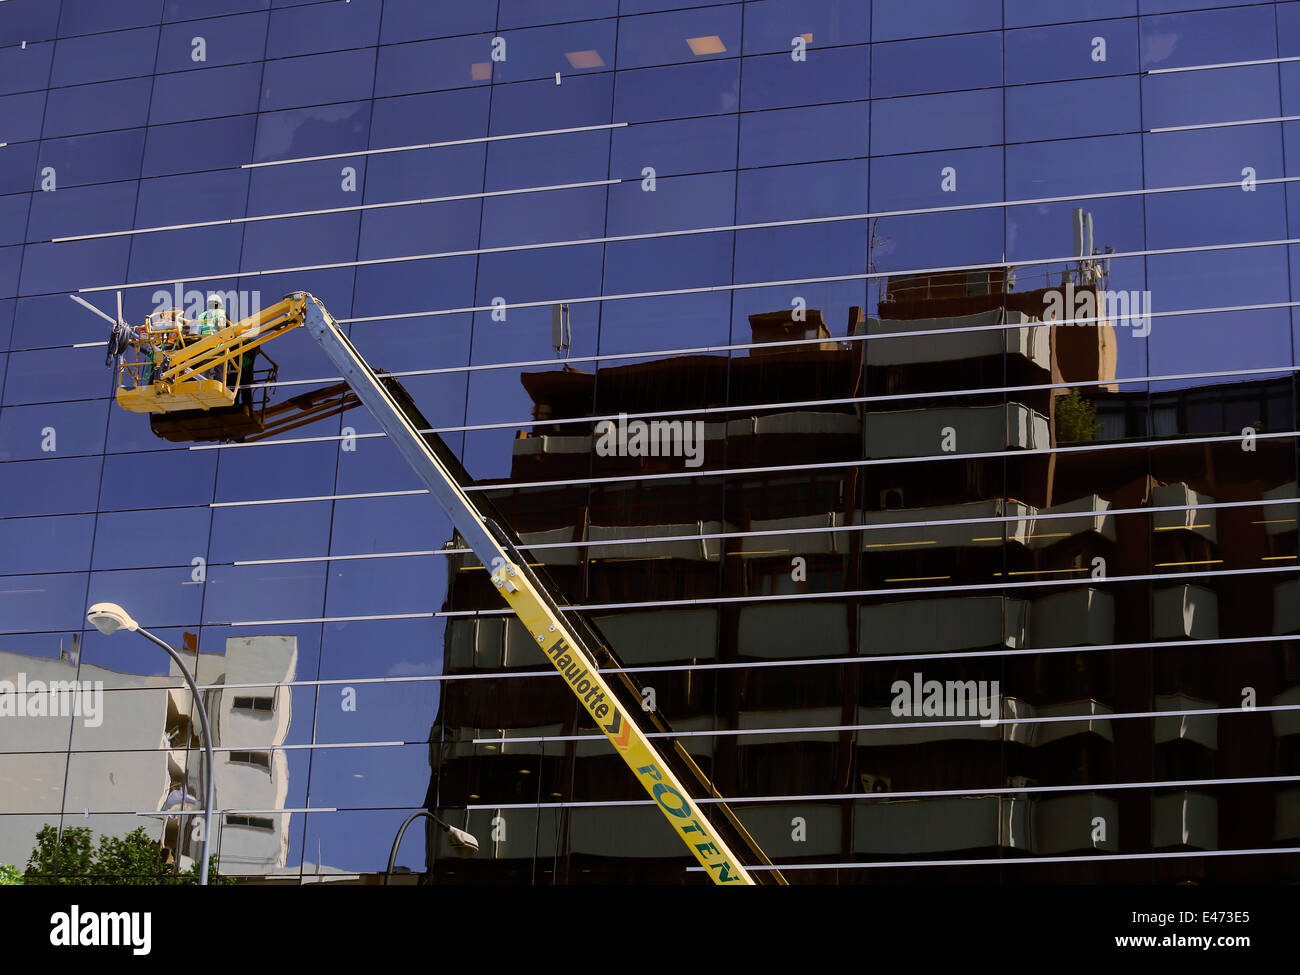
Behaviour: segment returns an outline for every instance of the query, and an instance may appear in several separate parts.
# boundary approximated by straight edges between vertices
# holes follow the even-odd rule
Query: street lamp
[[[179,653],[171,646],[139,625],[122,607],[113,603],[98,603],[91,606],[86,619],[105,635],[110,635],[121,629],[138,633],[166,651],[178,666],[190,689],[198,713],[202,738],[206,756],[203,826],[199,880],[200,885],[208,885],[209,862],[208,851],[211,832],[211,817],[214,804],[214,783],[213,778],[214,764],[211,736],[205,709],[195,681]]]
[[[406,819],[397,832],[384,877],[384,885],[388,885],[394,867],[399,845],[408,826],[418,818],[427,817],[443,829],[448,835],[450,846],[456,855],[465,858],[473,857],[478,850],[478,841],[472,834],[448,825],[427,810],[420,810],[413,813]]]

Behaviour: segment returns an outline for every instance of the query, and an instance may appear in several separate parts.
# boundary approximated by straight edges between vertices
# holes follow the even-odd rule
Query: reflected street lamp
[[[98,603],[91,606],[86,619],[105,635],[110,635],[121,629],[138,633],[166,651],[178,666],[190,689],[199,718],[201,734],[206,756],[203,823],[199,885],[207,885],[209,872],[208,853],[211,831],[211,817],[214,804],[214,765],[211,738],[206,712],[195,681],[179,653],[167,643],[143,628],[119,605],[112,603]]]
[[[413,813],[403,822],[396,835],[391,851],[383,884],[387,886],[394,867],[399,845],[408,826],[417,819],[423,817],[429,818],[448,834],[449,844],[456,855],[465,858],[473,857],[479,848],[477,839],[470,833],[448,825],[427,810],[420,810]]]

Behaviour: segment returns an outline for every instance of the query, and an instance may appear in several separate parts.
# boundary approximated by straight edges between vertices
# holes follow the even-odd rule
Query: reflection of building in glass
[[[202,809],[202,738],[189,692],[172,662],[167,676],[122,674],[77,660],[75,650],[57,658],[0,652],[0,680],[53,681],[103,681],[102,724],[84,728],[81,717],[0,717],[0,737],[7,749],[0,759],[0,862],[25,863],[40,827],[53,821],[48,810],[64,808],[63,826],[90,825],[96,834],[121,835],[142,825],[187,870],[201,847],[192,829],[199,815],[164,815]],[[212,819],[217,834],[211,847],[222,874],[267,874],[287,865],[290,815],[274,811],[284,808],[288,790],[288,765],[283,748],[291,718],[289,683],[296,677],[297,647],[294,637],[229,638],[225,654],[188,654],[212,725],[217,809],[232,811]],[[153,808],[160,812],[145,819],[137,815]],[[69,736],[77,749],[68,755]]]
[[[1242,451],[1242,429],[1291,430],[1291,379],[1223,382],[1165,393],[1132,392],[1118,381],[1114,323],[1042,324],[1051,287],[1105,288],[1095,262],[1083,261],[1039,290],[1015,291],[1010,268],[890,278],[875,318],[851,308],[844,338],[835,338],[819,309],[752,314],[749,354],[684,356],[582,372],[570,368],[522,376],[543,427],[514,441],[513,482],[490,493],[573,603],[595,604],[591,616],[626,666],[636,669],[696,761],[733,805],[775,862],[808,864],[1167,853],[1288,845],[1300,836],[1299,789],[1213,785],[1226,777],[1294,773],[1298,731],[1287,713],[1186,714],[1238,706],[1248,685],[1262,702],[1300,700],[1296,650],[1295,579],[1268,570],[1295,562],[1296,506],[1262,501],[1295,497],[1293,444],[1261,438]],[[449,680],[432,736],[430,805],[463,810],[486,843],[482,862],[434,858],[434,875],[499,881],[680,880],[689,863],[614,755],[540,663],[526,633],[503,615],[473,557],[453,556],[445,662]],[[1105,860],[1019,867],[1027,881],[1271,879],[1283,861],[1236,859]],[[703,473],[684,478],[681,458],[596,456],[592,417],[702,421],[706,447]],[[896,716],[890,707],[894,684],[921,672],[927,680],[999,682],[1001,724]],[[956,865],[901,869],[791,872],[795,882],[914,882],[987,875]],[[1155,444],[1171,435],[1219,437],[1219,442]]]
[[[206,681],[230,634],[293,634],[298,647],[287,813],[277,817],[280,715],[222,704],[246,762],[219,761],[220,790],[252,790],[221,866],[280,883],[378,873],[399,823],[424,804],[481,838],[478,859],[439,858],[438,879],[680,879],[692,865],[604,743],[588,729],[472,565],[441,549],[450,529],[365,411],[323,416],[252,447],[169,442],[112,403],[104,357],[108,323],[67,296],[138,325],[160,302],[203,306],[209,289],[264,305],[298,288],[318,295],[373,364],[393,370],[466,468],[483,479],[574,604],[585,604],[631,667],[659,707],[779,862],[826,865],[933,857],[993,865],[788,872],[798,882],[1297,879],[1300,785],[1299,738],[1294,710],[1241,712],[1244,693],[1260,706],[1298,709],[1295,533],[1297,314],[1292,98],[1300,3],[776,0],[527,3],[0,0],[0,649],[33,674],[106,678],[110,696],[150,703],[108,716],[97,737],[77,724],[0,725],[0,861],[21,863],[42,823],[175,833],[199,784],[183,695],[90,665],[166,675],[161,660],[85,628],[88,603],[118,601],[147,627],[196,634]],[[891,681],[995,678],[1014,725],[892,728]],[[703,464],[595,451],[596,421],[703,423]],[[272,404],[324,396],[334,381],[308,336],[277,339]],[[1044,325],[1080,313],[1072,298],[1116,289],[1128,302],[1107,310],[1108,328]],[[189,737],[189,776],[168,772],[168,729]],[[1054,852],[1113,861],[1007,865]],[[413,826],[398,863],[418,866],[425,851]],[[1093,247],[1084,202],[1114,250]],[[358,692],[356,713],[336,706],[339,686]],[[56,659],[79,637],[80,671]],[[501,35],[510,59],[492,61],[487,41]]]

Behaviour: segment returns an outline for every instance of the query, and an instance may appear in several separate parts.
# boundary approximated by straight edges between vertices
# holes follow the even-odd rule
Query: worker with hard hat
[[[214,292],[208,295],[206,310],[193,325],[193,330],[191,334],[201,336],[213,334],[227,327],[230,323],[226,313],[222,296]]]

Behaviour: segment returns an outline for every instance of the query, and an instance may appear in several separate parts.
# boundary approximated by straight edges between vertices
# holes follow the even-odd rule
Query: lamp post
[[[383,885],[388,885],[394,867],[399,845],[408,826],[418,818],[427,817],[443,829],[448,835],[450,844],[456,855],[466,858],[474,856],[478,849],[478,841],[472,834],[448,825],[427,810],[418,810],[410,815],[403,823],[397,833],[391,850]]]
[[[198,714],[202,739],[206,757],[203,823],[199,885],[207,885],[209,872],[208,853],[211,831],[211,817],[214,804],[214,762],[210,730],[205,709],[195,681],[179,653],[167,643],[142,627],[119,605],[111,603],[98,603],[91,606],[86,617],[102,634],[110,635],[121,629],[137,632],[167,652],[178,666],[190,689]]]

